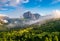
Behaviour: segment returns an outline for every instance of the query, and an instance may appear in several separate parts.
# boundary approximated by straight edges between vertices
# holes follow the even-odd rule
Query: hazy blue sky
[[[10,17],[22,17],[23,13],[27,11],[31,11],[33,13],[38,13],[42,15],[49,14],[51,11],[56,10],[60,10],[60,0],[12,0],[14,1],[10,0],[2,0],[0,3],[0,14],[4,14],[9,16]]]

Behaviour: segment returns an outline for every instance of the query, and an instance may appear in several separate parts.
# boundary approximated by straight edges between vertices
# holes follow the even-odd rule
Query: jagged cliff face
[[[34,20],[35,19],[39,19],[40,15],[38,13],[34,14],[32,14],[29,10],[27,13],[26,11],[23,15],[23,16],[25,19],[29,19]]]
[[[23,15],[24,18],[27,19],[34,19],[34,15],[29,11],[27,13],[26,11]]]
[[[37,13],[34,14],[34,15],[36,19],[39,19],[40,17],[41,16]]]

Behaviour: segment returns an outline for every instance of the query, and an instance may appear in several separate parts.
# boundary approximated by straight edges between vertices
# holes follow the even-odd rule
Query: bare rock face
[[[27,19],[34,19],[35,17],[29,10],[27,13],[26,11],[23,15],[24,18]]]
[[[41,15],[40,15],[37,13],[34,14],[34,15],[36,19],[39,19]]]
[[[34,19],[32,20],[36,19],[39,19],[40,15],[38,13],[34,14],[32,14],[29,10],[27,13],[26,11],[23,15],[24,18],[27,19]]]

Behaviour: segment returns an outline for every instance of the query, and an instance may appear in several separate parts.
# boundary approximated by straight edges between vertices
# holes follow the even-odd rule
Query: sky
[[[8,15],[9,17],[14,18],[19,18],[17,17],[22,18],[23,13],[27,11],[31,11],[33,13],[39,13],[41,15],[48,15],[53,13],[51,12],[55,12],[57,11],[55,10],[60,11],[60,0],[0,0],[0,14]]]

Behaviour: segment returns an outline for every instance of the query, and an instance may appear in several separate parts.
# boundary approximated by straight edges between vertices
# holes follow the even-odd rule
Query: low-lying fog
[[[38,19],[36,20],[31,20],[23,21],[23,23],[17,23],[13,24],[11,23],[7,25],[7,27],[11,27],[9,28],[14,27],[22,27],[28,25],[34,24],[38,22],[41,24],[42,23],[46,20],[53,19],[60,18],[60,11],[58,10],[54,11],[50,14],[52,15],[42,16]]]

